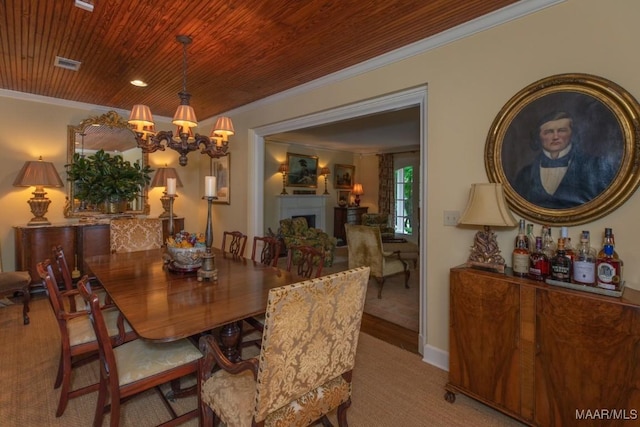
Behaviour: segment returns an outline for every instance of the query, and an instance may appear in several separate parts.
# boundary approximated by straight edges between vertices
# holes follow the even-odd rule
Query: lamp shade
[[[322,176],[326,176],[330,174],[330,168],[328,167],[324,167],[320,169],[320,175]]]
[[[130,116],[128,123],[132,124],[141,129],[145,126],[153,126],[154,124],[152,114],[150,108],[146,105],[141,104],[137,104],[133,106],[131,111]]]
[[[44,162],[41,157],[39,161],[26,161],[13,183],[14,186],[25,187],[35,186],[50,187],[62,187],[63,183],[52,162]]]
[[[153,179],[150,185],[152,187],[167,187],[167,178],[172,178],[176,179],[176,187],[183,187],[183,186],[175,168],[165,167],[157,168]]]
[[[355,183],[353,187],[352,193],[355,195],[363,195],[364,193],[362,185],[358,183]]]
[[[222,116],[217,119],[212,133],[217,135],[228,136],[234,135],[234,129],[233,124],[230,118]]]
[[[502,185],[497,183],[477,183],[472,184],[467,204],[457,224],[468,225],[495,226],[512,227],[518,225],[508,208],[504,194]]]
[[[197,127],[197,120],[194,109],[189,105],[180,104],[182,105],[179,105],[173,118],[172,123],[178,126],[187,127]]]

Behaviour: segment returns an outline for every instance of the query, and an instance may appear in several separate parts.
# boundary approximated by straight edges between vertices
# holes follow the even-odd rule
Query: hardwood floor
[[[391,344],[399,347],[411,352],[418,354],[418,332],[413,331],[367,313],[363,313],[361,331]]]

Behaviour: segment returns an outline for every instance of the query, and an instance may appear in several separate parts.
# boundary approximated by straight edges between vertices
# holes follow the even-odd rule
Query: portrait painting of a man
[[[586,94],[574,92],[562,92],[543,96],[528,104],[516,115],[507,129],[502,148],[502,164],[508,182],[518,195],[536,206],[551,209],[567,209],[577,207],[592,200],[608,188],[619,171],[624,150],[624,141],[620,125],[614,114],[599,100]]]

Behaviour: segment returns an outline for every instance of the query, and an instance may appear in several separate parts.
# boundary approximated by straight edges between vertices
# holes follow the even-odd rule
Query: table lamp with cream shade
[[[150,185],[151,188],[160,187],[165,187],[162,198],[160,198],[162,205],[164,211],[159,216],[159,218],[170,217],[170,194],[173,198],[177,197],[176,190],[177,187],[184,187],[175,168],[168,167],[165,164],[165,167],[157,168],[153,179]],[[173,217],[177,214],[173,213]]]
[[[518,224],[507,207],[502,185],[498,183],[477,183],[472,184],[467,204],[458,222],[459,225],[476,225],[483,226],[483,230],[476,233],[467,264],[467,266],[505,273],[505,261],[500,252],[495,234],[490,227],[514,227]]]
[[[41,155],[38,161],[26,161],[13,183],[14,186],[23,187],[35,186],[34,197],[28,200],[31,210],[34,216],[29,222],[27,226],[47,225],[51,224],[45,216],[51,200],[46,197],[46,193],[43,187],[63,187],[63,183],[52,162],[43,162]]]
[[[362,184],[358,183],[354,183],[353,187],[352,192],[355,196],[355,198],[354,202],[356,207],[360,207],[360,195],[363,195],[364,193],[363,189]]]
[[[325,190],[324,191],[323,195],[329,195],[330,193],[328,192],[327,183],[328,177],[330,174],[330,168],[327,166],[320,168],[320,170],[319,175],[324,177]]]

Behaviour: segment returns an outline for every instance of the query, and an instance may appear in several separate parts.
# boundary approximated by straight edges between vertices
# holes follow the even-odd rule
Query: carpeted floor
[[[404,276],[398,275],[387,278],[383,287],[382,298],[377,299],[378,286],[377,281],[371,277],[369,281],[364,312],[389,321],[419,333],[419,270],[413,267],[413,263],[409,261],[410,272],[409,289],[404,287]],[[346,246],[336,248],[334,263],[331,267],[323,268],[323,274],[346,270],[348,266],[348,254]]]
[[[365,334],[361,334],[354,373],[352,405],[347,414],[351,427],[442,426],[480,427],[485,426],[517,426],[521,424],[463,395],[459,395],[453,405],[443,399],[447,376],[446,372],[425,363],[418,356]],[[0,425],[4,427],[59,426],[91,426],[97,394],[95,393],[72,399],[62,417],[54,417],[60,391],[53,389],[59,353],[59,333],[47,299],[37,296],[31,303],[31,325],[22,325],[21,304],[0,308],[0,357],[0,382],[2,389],[0,396]],[[168,413],[160,398],[153,390],[124,404],[120,426],[151,427],[168,420]],[[75,370],[73,381],[75,386],[98,381],[97,361]],[[190,410],[196,406],[196,397],[178,399],[175,407],[180,411]],[[194,421],[184,425],[194,426],[198,423]],[[330,419],[337,425],[334,413]],[[104,424],[108,425],[108,415]]]

